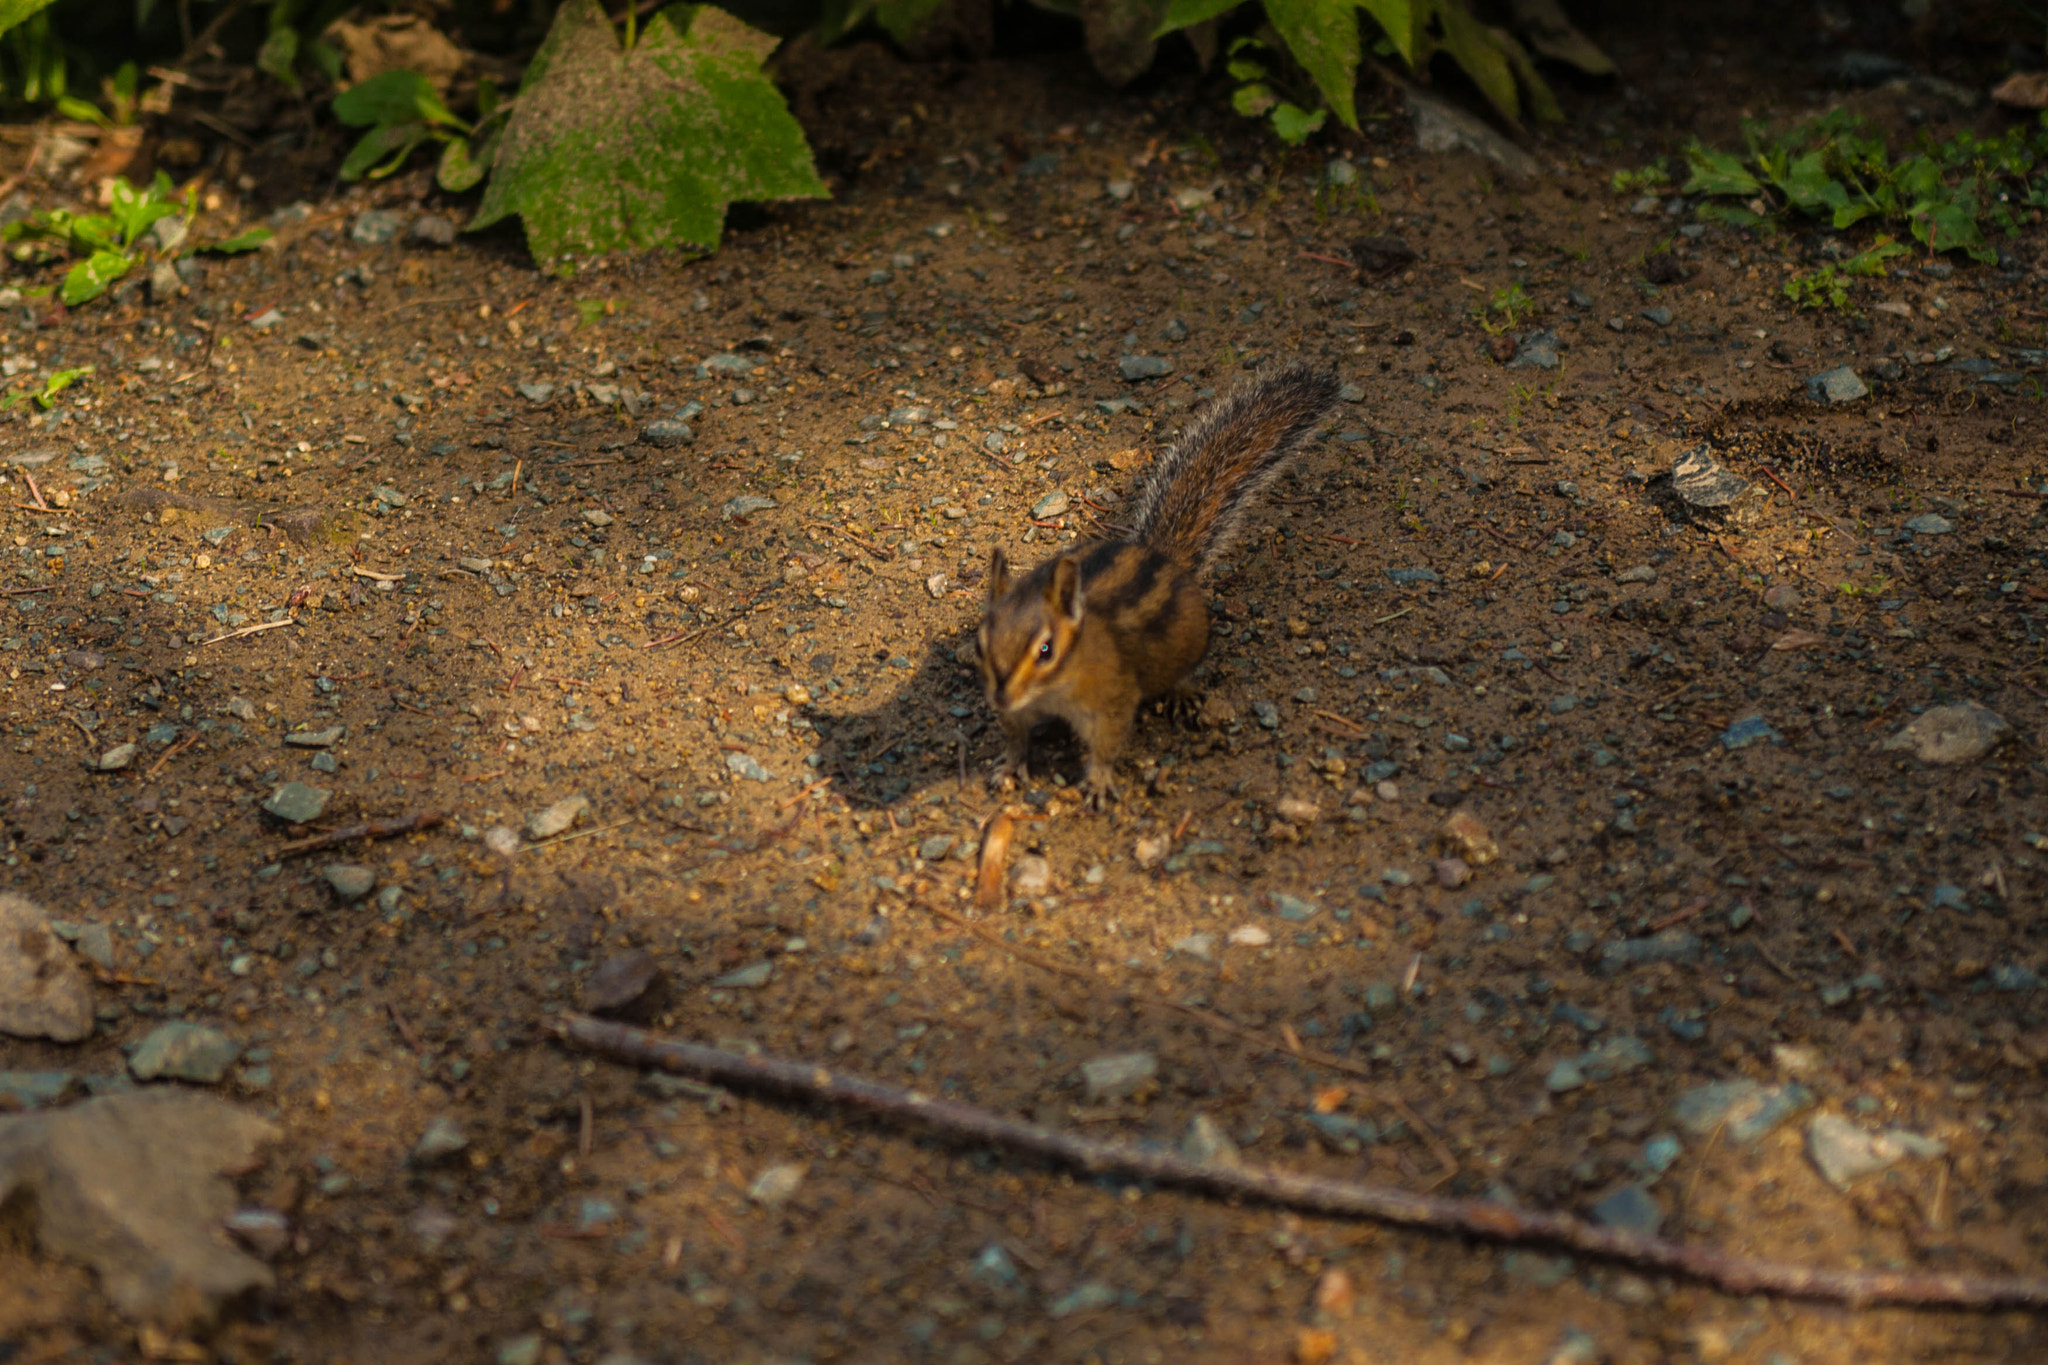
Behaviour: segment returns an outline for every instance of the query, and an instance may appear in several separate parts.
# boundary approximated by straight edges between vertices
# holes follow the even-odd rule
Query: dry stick
[[[282,620],[248,626],[202,641],[202,647],[224,641],[252,635],[287,626],[300,624],[294,618],[288,617]]]
[[[524,845],[516,851],[523,853],[544,850],[563,843],[611,832],[630,825],[636,822],[637,817],[628,817],[611,823],[553,837],[545,840]]]
[[[195,732],[182,741],[167,749],[144,774],[144,781],[151,779],[174,758],[197,743],[201,736]]]
[[[1988,491],[1999,495],[2030,500],[2048,500],[2048,493],[2025,489],[1994,488]]]
[[[283,845],[276,852],[279,858],[331,848],[362,839],[382,839],[433,828],[445,822],[446,816],[437,812],[424,812],[401,818],[368,821]]]
[[[1448,1198],[1255,1166],[1228,1167],[1188,1159],[1173,1152],[1090,1139],[877,1082],[833,1072],[814,1063],[735,1053],[669,1039],[635,1028],[571,1013],[556,1026],[567,1045],[619,1061],[732,1085],[768,1089],[911,1122],[962,1142],[998,1146],[1078,1168],[1084,1172],[1145,1179],[1224,1196],[1247,1197],[1326,1216],[1352,1216],[1506,1243],[1543,1243],[1648,1269],[1693,1277],[1731,1294],[1772,1293],[1789,1297],[1867,1304],[2048,1308],[2048,1279],[1837,1270],[1761,1260],[1595,1226],[1568,1214],[1517,1210],[1489,1200]]]

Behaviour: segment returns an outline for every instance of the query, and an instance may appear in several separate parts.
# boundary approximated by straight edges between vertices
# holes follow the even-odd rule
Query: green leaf
[[[1267,68],[1261,63],[1244,57],[1232,57],[1226,64],[1226,72],[1233,79],[1246,82],[1262,80],[1268,75]]]
[[[1218,17],[1237,7],[1244,0],[1169,0],[1165,14],[1152,35],[1155,39],[1163,38],[1174,32],[1191,27]]]
[[[471,157],[468,139],[457,137],[448,140],[445,144],[436,175],[437,182],[443,190],[453,193],[461,193],[474,187],[483,177],[486,167]]]
[[[1746,168],[1741,157],[1735,154],[1711,151],[1695,142],[1686,152],[1692,173],[1679,191],[1686,195],[1727,195],[1745,198],[1753,197],[1763,186]]]
[[[74,266],[66,275],[59,293],[60,300],[67,306],[73,306],[97,297],[129,272],[132,262],[128,256],[119,251],[99,250]]]
[[[10,30],[23,23],[48,6],[53,0],[0,0],[0,34]]]
[[[448,110],[425,77],[414,72],[395,70],[385,72],[357,84],[334,97],[333,110],[338,120],[347,125],[360,127],[421,121],[455,127],[467,126]]]
[[[255,61],[257,67],[295,91],[299,88],[295,67],[299,49],[299,34],[289,26],[272,29],[258,50]]]
[[[1354,92],[1360,49],[1358,19],[1351,5],[1330,0],[1265,0],[1267,17],[1297,63],[1312,77],[1326,104],[1347,128],[1358,129]]]
[[[228,238],[198,246],[194,251],[215,254],[236,254],[258,249],[272,239],[273,233],[265,227],[254,227]]]
[[[414,124],[380,124],[364,135],[349,152],[338,172],[339,178],[344,181],[359,180],[367,174],[379,179],[395,167],[387,167],[381,171],[373,170],[390,155],[396,152],[401,160],[421,139],[422,125]]]
[[[1266,86],[1254,83],[1242,86],[1233,92],[1231,104],[1236,112],[1247,117],[1259,117],[1275,107],[1279,98]]]
[[[1271,122],[1276,134],[1288,145],[1299,146],[1325,124],[1328,110],[1319,108],[1310,113],[1291,103],[1283,103],[1272,109]]]
[[[103,128],[112,126],[112,120],[97,105],[67,94],[56,101],[56,109],[59,114],[74,121],[90,123]]]
[[[473,226],[479,229],[516,212],[523,220],[529,247],[545,267],[557,267],[563,255],[676,245],[715,250],[728,203],[827,197],[799,128],[761,67],[776,41],[714,7],[670,7],[653,15],[633,52],[622,53],[598,0],[567,0],[526,72]]]
[[[899,43],[910,41],[923,31],[945,0],[877,0],[873,7],[876,19],[885,31]]]
[[[1758,226],[1768,222],[1766,218],[1744,207],[1709,202],[1698,205],[1695,210],[1695,215],[1701,222],[1718,223],[1745,228]]]
[[[56,396],[70,387],[78,380],[94,373],[94,365],[55,371],[46,382],[42,392],[36,395],[36,401],[39,406],[46,409],[52,406]]]
[[[1467,74],[1503,117],[1513,122],[1519,122],[1521,109],[1519,91],[1510,65],[1485,28],[1464,7],[1460,0],[1447,0],[1436,7],[1443,34],[1441,46]]]
[[[1393,47],[1406,63],[1413,64],[1415,55],[1415,12],[1410,0],[1357,0],[1358,7],[1366,12],[1378,24]]]
[[[179,206],[167,197],[170,182],[160,175],[158,182],[145,191],[135,191],[123,177],[116,177],[111,185],[110,212],[122,248],[130,246],[159,219],[178,214]]]
[[[1843,188],[1827,174],[1824,154],[1817,152],[1808,152],[1793,159],[1779,183],[1791,204],[1805,211],[1817,213],[1830,204],[1826,191],[1831,185],[1839,194]]]

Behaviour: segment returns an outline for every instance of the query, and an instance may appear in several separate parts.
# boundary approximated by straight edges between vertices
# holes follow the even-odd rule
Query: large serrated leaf
[[[32,17],[50,4],[53,0],[0,0],[0,34],[8,31]]]
[[[1377,22],[1402,59],[1412,65],[1415,59],[1415,15],[1410,0],[1358,0],[1358,5]]]
[[[522,218],[530,250],[545,267],[557,267],[563,255],[678,245],[709,251],[717,247],[728,203],[827,197],[800,129],[761,68],[776,40],[711,7],[671,6],[652,15],[637,47],[623,53],[598,0],[567,0],[529,68],[499,144],[489,184],[472,226],[480,228],[515,213]]]
[[[1327,0],[1265,0],[1267,17],[1297,63],[1311,76],[1325,102],[1347,128],[1358,129],[1354,93],[1360,46],[1357,13],[1351,4]]]
[[[1218,17],[1236,7],[1243,0],[1169,0],[1165,13],[1152,35],[1155,39],[1165,37],[1174,32],[1190,28]]]

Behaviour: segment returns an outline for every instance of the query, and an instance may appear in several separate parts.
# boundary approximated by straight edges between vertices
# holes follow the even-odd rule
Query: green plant
[[[1885,261],[1907,254],[1909,249],[1888,237],[1881,237],[1869,248],[1837,266],[1831,264],[1807,275],[1795,277],[1784,286],[1784,293],[1799,311],[1810,308],[1844,310],[1850,306],[1849,284],[1854,278],[1883,276]]]
[[[94,373],[96,367],[88,365],[52,372],[40,386],[16,391],[0,401],[0,411],[10,410],[26,400],[32,400],[39,408],[46,410],[53,406],[57,396],[79,380]]]
[[[1487,301],[1475,305],[1472,312],[1482,328],[1490,334],[1496,334],[1513,328],[1520,322],[1537,311],[1537,304],[1527,293],[1520,282],[1512,282],[1507,286],[1494,290]]]
[[[1670,183],[1670,177],[1661,165],[1652,164],[1635,171],[1623,170],[1616,171],[1611,179],[1611,187],[1617,194],[1636,195],[1662,188]]]
[[[1324,108],[1306,109],[1277,93],[1273,87],[1282,81],[1268,66],[1269,49],[1266,44],[1253,37],[1243,36],[1233,40],[1228,50],[1227,72],[1239,85],[1232,97],[1233,108],[1241,115],[1252,118],[1267,117],[1277,137],[1289,145],[1299,145],[1323,126],[1329,112]]]
[[[13,243],[16,259],[28,261],[66,256],[82,256],[65,275],[57,295],[69,307],[94,299],[128,274],[149,247],[145,234],[159,242],[181,242],[185,234],[152,233],[159,221],[183,214],[189,226],[195,196],[192,188],[175,198],[170,178],[160,171],[152,183],[138,190],[121,177],[113,179],[107,213],[79,214],[60,208],[41,211],[7,226],[0,239]],[[230,238],[193,247],[185,251],[238,252],[258,247],[272,236],[267,229],[254,228]]]
[[[369,129],[349,151],[338,173],[344,181],[384,178],[400,168],[421,144],[431,141],[442,144],[436,178],[444,190],[459,192],[472,188],[489,169],[508,108],[498,98],[495,84],[480,82],[478,93],[479,117],[474,126],[451,113],[424,75],[395,69],[358,83],[336,96],[332,104],[337,119],[347,126]]]
[[[1700,207],[1702,218],[1750,226],[1768,225],[1780,216],[1796,213],[1825,220],[1840,230],[1869,219],[1903,228],[1930,251],[1961,251],[1984,263],[1997,259],[1984,234],[1985,221],[2010,235],[2018,232],[2027,212],[2048,206],[2048,183],[2037,181],[2036,172],[2048,154],[2048,127],[2012,127],[2001,138],[1985,139],[1967,133],[1943,142],[1926,141],[1917,152],[1895,159],[1882,135],[1873,132],[1855,115],[1840,110],[1767,139],[1757,124],[1746,125],[1744,153],[1714,151],[1696,142],[1685,150],[1691,174],[1680,192],[1720,201]]]
[[[826,197],[801,131],[761,66],[777,41],[712,6],[675,5],[658,11],[623,44],[596,0],[566,0],[525,75],[491,159],[489,183],[471,227],[481,228],[515,213],[521,218],[530,250],[543,265],[560,269],[567,254],[673,246],[708,252],[717,248],[728,203]]]

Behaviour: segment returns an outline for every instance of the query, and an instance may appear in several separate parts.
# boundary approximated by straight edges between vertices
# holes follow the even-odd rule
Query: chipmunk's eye
[[[1041,644],[1037,652],[1037,658],[1040,663],[1049,662],[1052,658],[1054,650],[1053,641],[1048,637]]]

